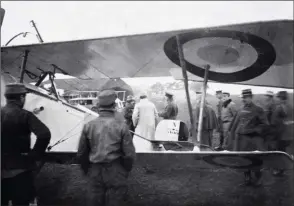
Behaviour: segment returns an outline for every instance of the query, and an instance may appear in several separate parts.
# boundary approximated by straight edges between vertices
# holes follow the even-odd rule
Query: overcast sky
[[[138,2],[119,2],[111,1],[107,2],[99,1],[63,1],[18,1],[1,1],[1,7],[6,10],[1,33],[1,45],[5,44],[8,40],[18,33],[26,31],[34,33],[34,31],[30,24],[30,20],[34,20],[45,42],[50,42],[102,37],[123,35],[182,29],[204,27],[265,20],[288,19],[293,19],[293,1],[230,1],[226,2],[218,1],[217,2],[209,1],[202,2],[198,1],[180,1],[156,2],[158,1]],[[29,35],[25,38],[19,37],[9,45],[29,44],[38,42],[34,35]],[[211,87],[211,89],[221,87],[217,84]],[[226,91],[230,87],[222,85]],[[139,84],[139,81],[134,80],[131,82]]]

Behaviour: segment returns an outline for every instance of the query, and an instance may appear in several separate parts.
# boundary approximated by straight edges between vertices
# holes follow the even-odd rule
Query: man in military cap
[[[223,94],[222,90],[218,90],[217,92],[216,90],[216,96],[218,100],[218,102],[216,106],[216,111],[217,111],[216,113],[218,121],[219,126],[218,130],[219,134],[219,146],[214,149],[218,150],[222,150],[222,146],[224,141],[224,135],[222,123],[222,110],[223,98]]]
[[[265,105],[264,109],[266,113],[267,118],[270,124],[271,121],[271,119],[274,109],[275,109],[274,94],[272,91],[267,91],[265,95],[266,99],[265,100]]]
[[[135,159],[135,150],[129,130],[128,126],[125,124],[124,119],[116,116],[115,107],[115,101],[117,96],[114,90],[104,90],[99,95],[99,117],[92,121],[84,125],[79,144],[77,157],[85,174],[88,174],[89,169],[89,179],[90,177],[89,185],[91,188],[90,196],[87,200],[91,201],[86,205],[123,205],[123,201],[127,191],[127,187],[126,183],[128,175],[132,168],[133,163]]]
[[[228,131],[231,124],[234,118],[237,113],[236,105],[235,104],[230,97],[230,93],[226,92],[223,92],[223,98],[221,114],[222,125],[222,130],[224,137],[224,139],[223,144],[222,144],[220,149],[224,149],[228,150],[233,149],[232,141],[230,137],[229,131]]]
[[[133,132],[134,132],[135,130],[134,123],[133,125],[132,117],[135,105],[135,100],[133,96],[131,95],[130,94],[127,98],[126,103],[126,107],[124,109],[124,117],[126,121],[126,123],[129,127],[129,130]],[[133,137],[133,133],[131,134]]]
[[[153,102],[151,102],[148,98],[146,93],[142,92],[140,95],[140,102],[135,105],[134,111],[132,117],[133,122],[135,127],[135,133],[141,136],[151,140],[154,140],[156,127],[159,118],[158,113],[156,107]],[[142,141],[145,142],[145,140],[143,140],[135,135],[134,138],[134,143],[136,147],[142,145]]]
[[[288,124],[292,119],[293,121],[293,110],[287,101],[288,99],[288,93],[285,91],[281,91],[277,93],[277,97],[278,101],[274,111],[273,112],[271,120],[271,127],[270,127],[273,134],[272,144],[272,149],[275,150],[286,152],[287,147],[290,146],[293,140],[293,125]],[[283,175],[284,171],[282,170],[275,170],[273,174],[276,175]],[[291,133],[292,130],[292,135]]]
[[[216,114],[211,105],[210,106],[206,100],[205,101],[203,109],[202,131],[201,134],[201,141],[200,143],[204,145],[212,146],[213,134],[213,130],[218,129],[219,127],[219,125]],[[195,117],[196,129],[197,134],[198,132],[198,127],[200,120],[199,122],[200,108],[202,92],[198,90],[197,92],[196,90],[196,99],[197,97],[196,104]],[[192,142],[196,142],[195,140]]]
[[[7,104],[1,108],[1,151],[2,155],[1,168],[1,193],[2,205],[8,205],[9,200],[11,200],[13,205],[29,205],[30,201],[34,198],[35,193],[34,184],[33,169],[35,169],[35,161],[43,155],[50,141],[51,135],[49,129],[32,113],[24,109],[23,108],[26,98],[27,90],[23,84],[8,84],[6,87],[5,96],[7,100]],[[31,141],[31,133],[36,134],[36,142],[32,150],[30,147]]]
[[[159,117],[161,117],[165,119],[175,120],[178,114],[178,108],[175,102],[174,103],[173,94],[170,92],[166,92],[165,94],[167,105],[165,108],[165,110],[163,112],[159,113]]]
[[[235,141],[234,150],[237,151],[253,151],[257,150],[260,151],[266,151],[265,147],[264,138],[264,133],[268,126],[268,122],[264,110],[260,107],[253,103],[252,98],[253,100],[253,95],[251,89],[247,89],[242,91],[241,97],[243,102],[243,107],[239,110],[232,123],[229,130]],[[252,172],[255,174],[255,181],[252,181],[251,170],[244,172],[245,178],[245,185],[251,185],[252,183],[257,186],[261,185],[261,180],[262,174],[260,169],[257,169]]]

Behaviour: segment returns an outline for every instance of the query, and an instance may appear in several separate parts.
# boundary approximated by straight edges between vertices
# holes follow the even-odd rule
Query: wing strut
[[[198,131],[197,136],[197,141],[200,142],[201,142],[202,127],[203,123],[203,112],[204,104],[206,97],[207,84],[208,78],[208,72],[210,68],[209,64],[208,66],[207,64],[205,67],[205,72],[203,84],[202,91],[201,102],[200,107],[199,118],[199,122],[197,130]]]
[[[23,55],[23,59],[21,67],[20,78],[20,83],[23,83],[24,75],[26,71],[26,65],[28,57],[29,50],[25,50]]]
[[[186,67],[186,63],[184,59],[184,55],[182,45],[180,41],[180,37],[178,34],[176,37],[178,53],[181,67],[182,68],[182,72],[184,79],[184,84],[185,88],[186,96],[189,112],[190,117],[191,131],[193,142],[195,141],[196,137],[196,130],[193,117],[192,107],[190,99],[189,89],[187,73]]]
[[[196,134],[196,130],[194,122],[193,114],[192,109],[189,92],[188,81],[186,66],[186,62],[185,62],[183,50],[179,35],[176,36],[176,37],[178,52],[180,63],[182,69],[182,73],[184,78],[184,81],[186,96],[189,112],[190,118],[192,138],[197,143],[201,143],[201,139],[203,120],[203,112],[204,104],[206,96],[207,83],[208,79],[208,72],[210,68],[209,64],[205,66],[205,72],[203,84],[201,101],[199,118],[199,122],[197,130],[197,134]],[[197,135],[197,139],[196,139],[196,135]]]

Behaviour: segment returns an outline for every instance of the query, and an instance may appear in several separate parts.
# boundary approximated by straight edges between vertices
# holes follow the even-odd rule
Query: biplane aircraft
[[[202,81],[205,89],[207,81],[215,82],[274,87],[293,89],[293,20],[279,20],[275,21],[256,22],[223,26],[138,35],[60,42],[5,47],[1,47],[1,71],[7,82],[12,77],[18,81],[28,83],[36,81],[35,85],[26,84],[30,92],[27,96],[25,109],[33,112],[51,129],[52,137],[47,157],[64,164],[73,164],[78,142],[83,124],[97,117],[96,113],[82,107],[78,108],[68,104],[59,98],[54,85],[54,74],[59,73],[83,79],[120,78],[172,76],[176,79]],[[154,163],[159,159],[174,158],[178,160],[192,158],[196,167],[208,168],[225,167],[236,169],[248,169],[253,167],[293,169],[293,158],[287,153],[274,151],[264,152],[226,152],[202,151],[200,145],[183,140],[179,133],[181,122],[172,120],[159,123],[154,140],[146,139],[135,134],[134,141],[142,141],[135,146],[141,165]],[[39,87],[45,77],[49,76],[54,91],[50,93]],[[173,151],[173,146],[177,146],[183,149]],[[158,151],[158,145],[164,146]]]

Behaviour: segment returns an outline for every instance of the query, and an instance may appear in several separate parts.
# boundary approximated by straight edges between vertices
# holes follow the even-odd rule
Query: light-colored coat
[[[159,118],[157,110],[154,104],[147,99],[141,99],[139,103],[135,105],[134,111],[132,117],[133,122],[135,129],[135,133],[145,138],[152,140],[154,139],[156,126]],[[147,142],[141,138],[140,138],[135,135],[133,140],[136,150],[139,148],[144,147],[144,145],[149,142]]]
[[[1,107],[5,106],[6,104],[6,99],[4,95],[5,91],[5,84],[4,79],[1,75]]]

